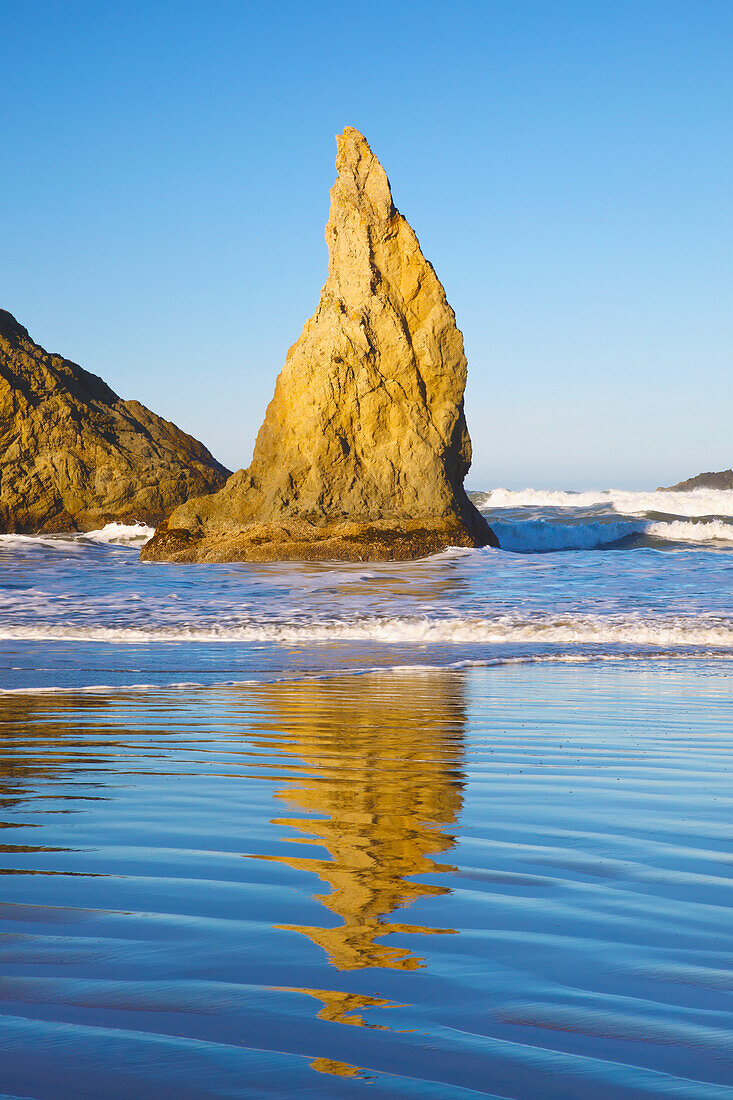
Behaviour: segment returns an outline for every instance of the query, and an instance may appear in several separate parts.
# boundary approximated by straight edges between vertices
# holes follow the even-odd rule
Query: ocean
[[[451,550],[415,563],[142,564],[137,551],[151,530],[115,525],[84,535],[0,538],[0,1097],[469,1097],[733,1097],[733,857],[733,660],[733,492],[495,491],[472,494],[499,537],[503,549]]]

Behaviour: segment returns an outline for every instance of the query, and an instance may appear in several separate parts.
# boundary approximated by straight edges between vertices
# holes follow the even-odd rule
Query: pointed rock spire
[[[144,557],[177,560],[263,560],[271,558],[405,558],[421,556],[447,546],[496,544],[493,534],[467,497],[462,484],[471,462],[471,445],[462,409],[467,367],[462,337],[440,281],[422,253],[414,231],[394,206],[386,173],[360,132],[349,126],[337,138],[337,170],[326,233],[330,264],[318,307],[289,351],[256,441],[251,466],[233,476],[219,494],[190,501],[176,510],[144,550]]]

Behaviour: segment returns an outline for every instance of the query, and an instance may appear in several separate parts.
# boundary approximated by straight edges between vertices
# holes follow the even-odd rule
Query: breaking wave
[[[535,552],[561,550],[579,550],[598,549],[611,545],[629,537],[644,532],[646,525],[643,521],[619,521],[566,524],[559,524],[543,519],[516,521],[492,520],[492,526],[503,550],[519,552]]]
[[[132,524],[110,523],[101,529],[84,533],[79,537],[99,543],[106,544],[117,544],[141,546],[151,538],[155,532],[155,528],[139,523]]]
[[[476,505],[482,509],[517,508],[527,507],[584,509],[598,507],[605,507],[624,515],[637,515],[651,512],[680,516],[733,516],[733,490],[718,490],[700,489],[689,491],[634,491],[610,489],[573,492],[568,491],[527,489],[518,491],[497,488],[488,492],[476,494]]]
[[[669,616],[630,617],[569,615],[565,617],[535,617],[523,620],[510,617],[434,618],[410,616],[365,617],[352,620],[324,619],[299,623],[286,622],[138,627],[79,626],[74,624],[0,626],[0,639],[10,641],[84,642],[138,645],[154,643],[265,643],[293,645],[308,645],[347,642],[367,642],[406,645],[483,644],[641,646],[673,648],[682,647],[705,647],[733,651],[733,621],[719,616]]]
[[[647,539],[679,543],[733,543],[733,523],[724,520],[696,521],[691,520],[657,521],[634,519],[603,520],[568,523],[560,523],[545,519],[521,520],[497,520],[492,517],[492,526],[503,550],[526,553],[566,550],[587,550],[607,548],[629,539]]]
[[[14,533],[0,534],[0,546],[10,550],[30,548],[67,549],[75,547],[76,539],[70,536],[56,536],[26,535]]]
[[[141,523],[125,524],[113,522],[100,529],[86,532],[73,532],[55,535],[30,535],[14,533],[0,535],[0,544],[10,548],[35,547],[62,548],[67,550],[80,542],[89,541],[101,544],[120,545],[140,547],[153,536],[156,529]]]
[[[652,522],[646,527],[646,534],[652,537],[671,541],[698,542],[716,541],[723,542],[733,542],[733,523],[720,520],[691,522],[686,521]]]

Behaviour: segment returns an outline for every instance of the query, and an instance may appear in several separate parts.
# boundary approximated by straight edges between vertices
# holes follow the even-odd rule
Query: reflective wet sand
[[[0,1093],[32,1097],[370,1096],[712,1097],[733,1095],[731,872],[731,679],[726,666],[712,662],[698,666],[541,667],[346,676],[229,688],[108,694],[13,695],[0,698]]]

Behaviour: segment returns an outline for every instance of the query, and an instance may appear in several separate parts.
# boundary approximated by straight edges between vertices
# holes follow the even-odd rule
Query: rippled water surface
[[[730,680],[727,665],[713,664],[532,667],[366,674],[193,691],[4,696],[0,701],[0,790],[2,897],[0,904],[0,1082],[15,1096],[313,1096],[710,1097],[733,1095],[731,868]]]

